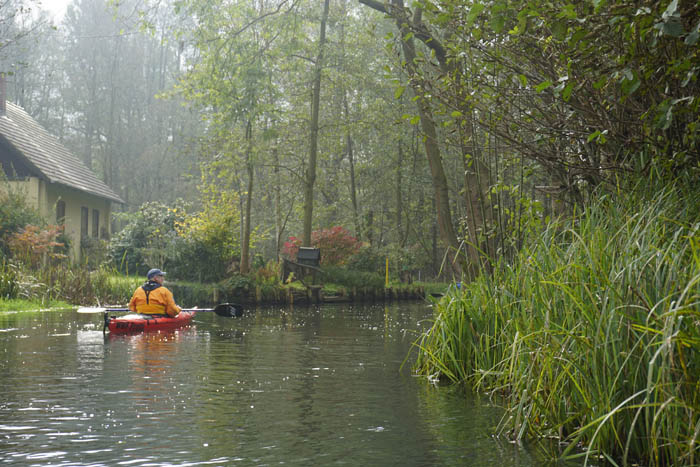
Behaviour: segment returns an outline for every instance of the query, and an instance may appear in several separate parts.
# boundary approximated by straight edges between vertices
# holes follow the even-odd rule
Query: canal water
[[[75,310],[38,313],[0,313],[0,465],[150,465],[323,465],[430,466],[453,465],[486,466],[540,466],[543,462],[538,451],[491,436],[501,414],[498,409],[474,397],[466,397],[451,387],[438,387],[411,373],[411,349],[418,332],[428,328],[432,310],[424,303],[393,303],[377,305],[338,305],[315,307],[249,309],[242,318],[223,318],[211,313],[198,313],[192,326],[175,332],[119,336],[103,335],[100,315],[77,314]]]

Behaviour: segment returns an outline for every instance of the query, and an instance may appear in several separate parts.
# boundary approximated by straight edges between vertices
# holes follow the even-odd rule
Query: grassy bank
[[[647,196],[637,193],[620,203],[604,197],[565,226],[552,226],[522,254],[517,265],[500,265],[490,278],[483,277],[463,290],[452,289],[440,302],[432,329],[421,338],[417,368],[426,375],[467,383],[479,391],[490,393],[505,405],[506,413],[499,427],[500,434],[515,438],[554,438],[563,443],[562,457],[584,455],[588,460],[604,458],[618,465],[697,465],[700,461],[700,200],[696,194],[670,190]]]
[[[15,311],[42,311],[62,309],[70,309],[74,307],[72,305],[63,301],[57,301],[53,300],[45,301],[34,299],[35,300],[17,299],[0,299],[0,312]]]

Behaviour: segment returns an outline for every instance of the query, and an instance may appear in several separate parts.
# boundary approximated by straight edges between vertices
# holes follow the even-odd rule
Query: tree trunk
[[[485,163],[477,142],[473,124],[473,118],[469,118],[459,124],[460,144],[463,157],[465,190],[464,191],[464,198],[467,209],[467,232],[469,244],[466,249],[469,260],[469,276],[474,277],[479,271],[479,266],[485,271],[489,271],[491,265],[489,259],[494,257],[493,248],[490,241],[484,234],[489,230],[492,220],[490,203],[485,195],[488,190],[490,171]],[[470,115],[472,110],[464,109],[462,115]],[[480,250],[487,254],[488,258],[481,258]]]
[[[396,223],[395,227],[397,234],[397,241],[402,249],[405,245],[405,239],[403,233],[402,219],[403,215],[402,179],[403,153],[403,148],[401,142],[401,138],[398,141],[398,159],[396,169],[396,218],[395,216]]]
[[[241,255],[240,274],[247,274],[250,270],[250,258],[249,258],[251,222],[251,211],[254,177],[254,169],[252,159],[252,121],[249,120],[246,127],[246,134],[245,136],[247,145],[246,150],[246,164],[248,175],[248,181],[245,206],[244,219],[244,226],[241,244]]]
[[[362,226],[360,224],[360,217],[357,198],[357,189],[355,175],[353,143],[351,135],[348,132],[346,136],[347,152],[349,161],[350,181],[350,193],[353,212],[353,222],[356,235],[359,241],[363,238]]]
[[[429,165],[433,184],[440,236],[448,249],[447,254],[450,269],[458,278],[462,272],[467,270],[465,257],[459,253],[461,245],[454,228],[449,203],[449,195],[447,179],[443,168],[436,127],[429,102],[422,97],[422,90],[419,85],[420,78],[415,67],[416,54],[414,44],[405,20],[398,16],[394,17],[402,38],[402,47],[410,82],[415,94],[419,97],[417,104],[421,128],[424,135],[424,144]],[[403,0],[393,0],[395,5],[403,9]]]
[[[449,266],[454,275],[459,277],[468,270],[465,256],[461,252],[461,244],[457,236],[453,223],[449,203],[449,196],[447,180],[442,163],[442,159],[438,142],[436,126],[429,102],[423,98],[423,90],[420,85],[421,77],[416,68],[416,53],[413,37],[414,29],[410,26],[415,26],[408,16],[408,11],[405,7],[402,0],[393,0],[389,3],[375,0],[359,0],[359,2],[391,16],[395,21],[400,34],[406,69],[409,76],[409,81],[415,95],[419,97],[417,104],[421,127],[424,137],[424,144],[432,178],[440,236],[448,250],[447,255]],[[428,39],[421,37],[422,41],[435,52],[437,58],[441,65],[446,64],[446,54],[439,41],[432,37]],[[416,21],[420,23],[420,15],[416,14]]]
[[[316,168],[318,145],[319,121],[320,92],[321,88],[321,75],[323,64],[323,55],[326,39],[326,25],[329,13],[329,0],[325,0],[323,13],[321,23],[318,54],[315,66],[315,72],[313,88],[310,144],[309,159],[305,179],[303,233],[302,246],[311,246],[311,230],[312,226],[314,187],[316,176]]]
[[[275,217],[276,261],[279,262],[279,259],[281,247],[281,240],[284,229],[282,221],[281,202],[281,179],[279,167],[280,162],[279,159],[279,152],[276,144],[273,150],[273,164],[274,186],[274,201]]]
[[[342,93],[344,118],[344,122],[346,130],[346,145],[345,150],[349,166],[350,185],[349,189],[352,209],[352,216],[355,235],[358,240],[362,240],[362,236],[357,198],[357,189],[355,175],[354,157],[353,146],[353,141],[351,133],[351,118],[347,94],[347,90],[344,86]],[[340,28],[340,35],[341,55],[343,72],[346,72],[345,67],[346,52],[345,43],[345,30],[341,21]]]

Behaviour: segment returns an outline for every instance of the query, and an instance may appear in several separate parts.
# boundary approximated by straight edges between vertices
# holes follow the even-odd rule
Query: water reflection
[[[427,327],[430,310],[422,304],[393,304],[376,306],[328,306],[320,308],[261,308],[235,320],[201,312],[190,327],[178,331],[120,336],[102,335],[99,318],[72,312],[0,318],[0,463],[23,465],[99,465],[262,464],[321,465],[333,464],[372,465],[540,465],[539,458],[528,448],[493,439],[490,434],[499,417],[498,410],[474,397],[465,397],[448,388],[437,388],[411,375],[409,365],[402,366],[418,330]]]

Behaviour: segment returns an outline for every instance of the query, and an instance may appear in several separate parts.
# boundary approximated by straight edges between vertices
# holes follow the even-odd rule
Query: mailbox
[[[297,256],[297,263],[308,266],[319,267],[320,265],[320,248],[300,247]]]

